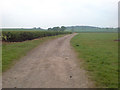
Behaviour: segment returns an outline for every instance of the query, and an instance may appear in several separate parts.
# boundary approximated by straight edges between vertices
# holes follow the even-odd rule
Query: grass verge
[[[12,43],[5,43],[5,41],[2,45],[2,72],[6,71],[8,69],[15,64],[15,62],[21,58],[22,57],[26,55],[27,53],[28,52],[32,49],[39,45],[40,44],[48,40],[60,37],[64,36],[62,35],[57,35],[59,36],[54,36],[46,37],[39,39],[31,40],[22,42]]]
[[[93,81],[97,82],[95,83],[97,87],[112,88],[118,88],[118,42],[113,40],[117,40],[118,38],[118,34],[116,33],[81,33],[72,38],[71,43],[71,44],[75,49],[78,54],[78,58],[79,58],[84,61],[83,66],[88,72],[88,73]]]

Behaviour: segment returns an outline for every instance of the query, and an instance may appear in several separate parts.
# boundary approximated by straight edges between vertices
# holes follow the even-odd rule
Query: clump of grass
[[[118,42],[113,41],[119,38],[117,33],[81,33],[72,38],[71,43],[72,45],[78,53],[78,57],[82,59],[84,62],[84,67],[88,72],[88,73],[91,77],[91,79],[95,81],[97,87],[118,88]]]

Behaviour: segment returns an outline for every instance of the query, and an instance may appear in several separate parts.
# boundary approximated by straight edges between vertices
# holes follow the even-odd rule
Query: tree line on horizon
[[[60,27],[58,27],[48,28],[48,31],[65,31],[66,27],[62,26]]]

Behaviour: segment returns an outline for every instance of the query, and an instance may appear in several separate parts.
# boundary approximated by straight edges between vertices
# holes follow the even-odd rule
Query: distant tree
[[[61,26],[61,31],[64,31],[66,28],[67,27]]]
[[[41,29],[39,26],[38,29]]]
[[[48,30],[59,31],[63,31],[67,28],[63,26],[60,27],[62,28],[58,27],[48,28]]]
[[[35,29],[36,29],[36,27],[32,28]]]
[[[56,31],[60,31],[60,27],[53,27],[52,31],[53,30]]]
[[[52,28],[48,28],[49,31],[53,29]]]
[[[59,31],[62,29],[60,27],[56,27],[56,30]]]
[[[110,28],[105,28],[108,29]]]
[[[74,27],[72,25],[72,34],[74,31]]]

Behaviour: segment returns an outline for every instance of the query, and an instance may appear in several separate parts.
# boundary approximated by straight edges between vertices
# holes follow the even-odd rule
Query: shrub
[[[8,42],[21,42],[27,40],[31,40],[37,38],[45,37],[49,36],[53,36],[63,34],[70,34],[71,32],[55,31],[3,31],[2,34],[2,40]]]

